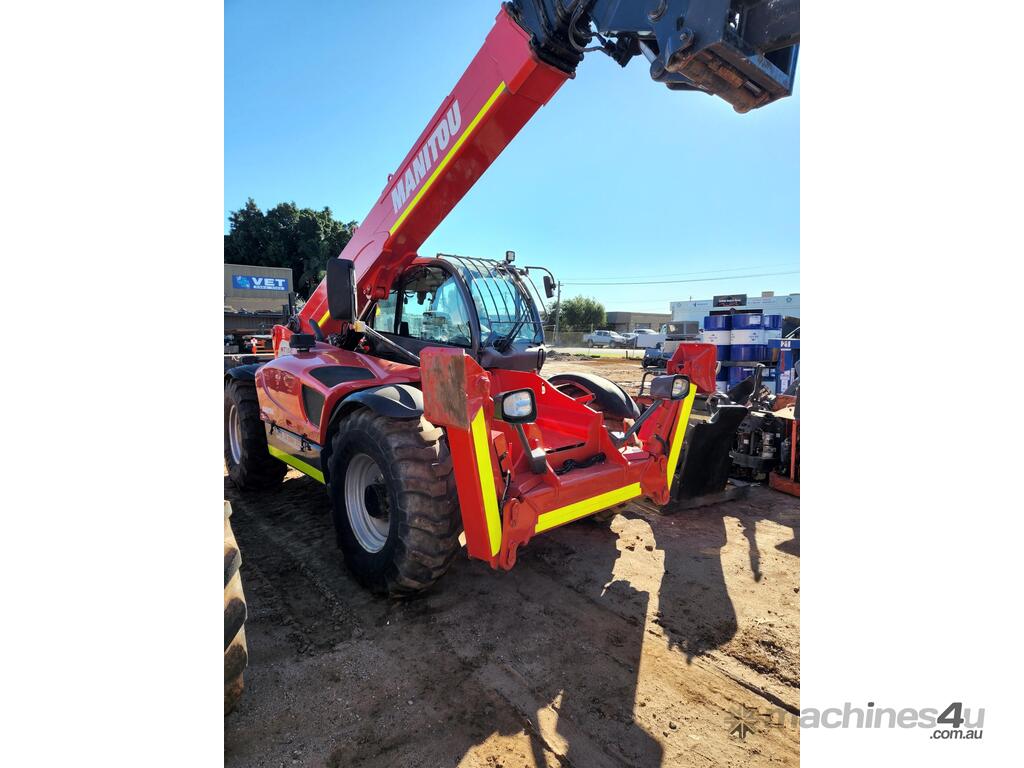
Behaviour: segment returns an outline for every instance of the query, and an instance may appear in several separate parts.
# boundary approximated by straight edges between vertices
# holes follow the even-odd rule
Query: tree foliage
[[[590,331],[594,329],[603,327],[605,323],[605,310],[603,305],[595,299],[590,297],[578,296],[561,301],[561,306],[555,305],[553,312],[560,312],[559,326],[561,330],[570,331]]]
[[[272,267],[290,267],[293,273],[294,289],[301,298],[308,298],[325,274],[328,259],[338,256],[350,239],[356,225],[355,221],[346,223],[335,220],[330,209],[326,207],[319,211],[308,208],[298,208],[294,202],[282,203],[263,212],[253,199],[249,198],[244,207],[229,214],[230,230],[224,239],[224,255],[225,263]]]

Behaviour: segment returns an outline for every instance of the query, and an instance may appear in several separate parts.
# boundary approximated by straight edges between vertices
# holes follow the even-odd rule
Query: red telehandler
[[[586,52],[603,52],[623,66],[640,55],[649,61],[651,78],[674,90],[699,90],[723,98],[742,113],[792,93],[799,36],[798,0],[515,0],[503,4],[482,47],[394,173],[339,258],[329,261],[327,276],[298,314],[273,331],[274,360],[231,369],[225,380],[225,457],[231,481],[245,492],[278,485],[290,465],[327,486],[338,540],[348,566],[360,583],[377,592],[403,596],[426,589],[444,573],[456,553],[463,530],[468,555],[505,570],[515,565],[517,549],[538,534],[641,497],[662,506],[671,500],[684,474],[704,471],[687,438],[688,417],[697,391],[714,392],[714,377],[676,373],[655,377],[649,389],[650,404],[643,412],[619,386],[586,372],[541,378],[544,355],[539,295],[529,274],[540,268],[516,266],[511,251],[501,262],[454,256],[421,257],[418,248],[536,112],[571,78]],[[550,299],[554,282],[549,272],[542,281]]]

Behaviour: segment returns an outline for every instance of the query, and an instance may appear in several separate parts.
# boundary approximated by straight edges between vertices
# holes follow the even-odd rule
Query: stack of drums
[[[719,362],[731,360],[731,339],[732,315],[711,315],[704,318],[703,329],[700,336],[702,342],[716,345],[716,357]],[[716,378],[716,388],[721,391],[728,388],[728,368],[720,366]]]

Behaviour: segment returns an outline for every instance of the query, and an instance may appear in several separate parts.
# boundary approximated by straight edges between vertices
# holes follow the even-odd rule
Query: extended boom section
[[[444,100],[388,182],[377,201],[340,256],[354,262],[360,308],[365,308],[368,301],[386,296],[396,276],[415,259],[417,249],[476,182],[521,129],[571,75],[537,59],[531,50],[529,34],[501,10],[486,40],[448,97]],[[311,332],[310,320],[316,321],[325,333],[341,327],[327,313],[326,284],[322,281],[299,315],[302,332]],[[279,344],[281,331],[276,331],[275,344]]]

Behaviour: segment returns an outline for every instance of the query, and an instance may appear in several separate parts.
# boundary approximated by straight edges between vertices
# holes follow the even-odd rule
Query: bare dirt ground
[[[776,706],[793,713],[799,706],[799,500],[757,487],[748,499],[666,516],[633,504],[606,526],[582,521],[538,537],[520,551],[516,567],[506,574],[460,556],[435,589],[419,599],[399,603],[368,595],[348,575],[335,541],[324,486],[293,471],[279,489],[256,496],[241,496],[225,477],[225,496],[234,506],[233,525],[244,557],[243,578],[250,612],[246,627],[250,656],[245,692],[237,710],[225,719],[225,766],[440,767],[484,768],[642,766],[796,766],[799,762],[799,736],[793,728],[769,726],[764,716]],[[586,365],[625,386],[640,374],[636,364],[621,360]],[[730,713],[746,705],[760,714],[746,713],[754,729],[740,740]]]

